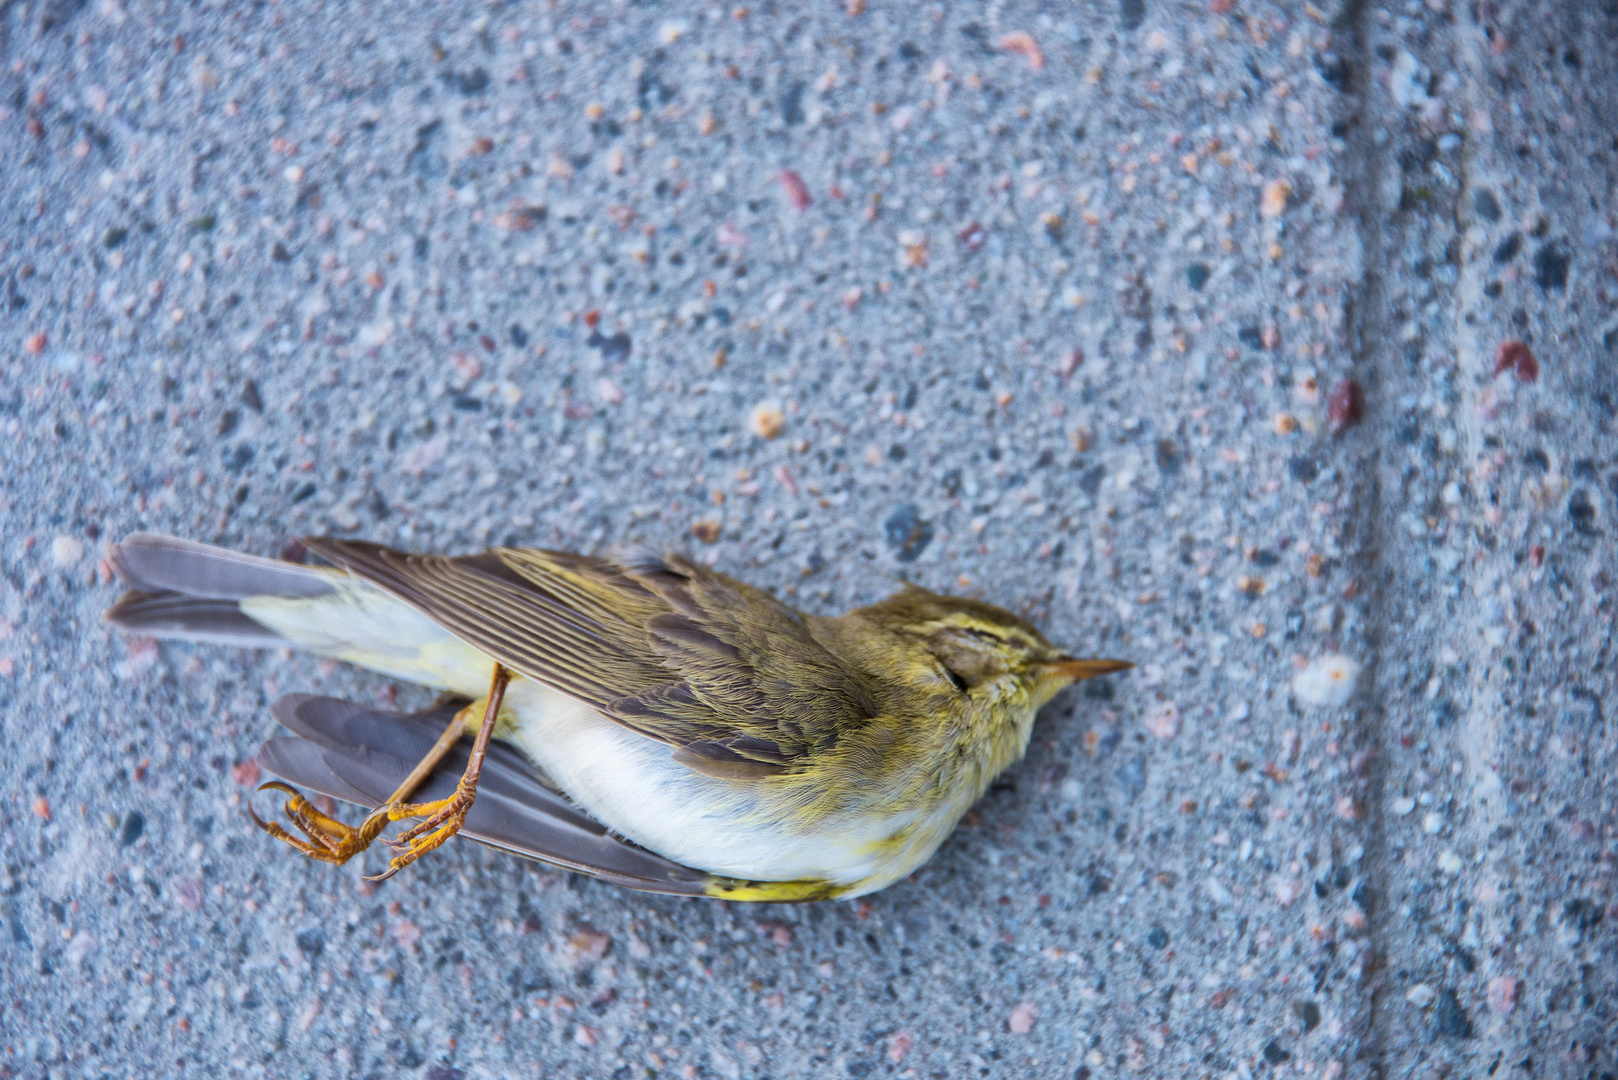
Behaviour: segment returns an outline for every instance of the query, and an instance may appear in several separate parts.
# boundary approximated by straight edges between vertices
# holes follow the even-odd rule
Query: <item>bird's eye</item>
[[[965,632],[972,637],[985,642],[997,645],[1001,645],[1005,643],[1003,638],[991,632],[975,628],[968,628]]]
[[[956,689],[964,693],[1005,672],[1007,667],[1000,655],[1001,649],[988,645],[989,641],[1000,642],[991,634],[961,628],[935,637],[930,644],[933,655]]]

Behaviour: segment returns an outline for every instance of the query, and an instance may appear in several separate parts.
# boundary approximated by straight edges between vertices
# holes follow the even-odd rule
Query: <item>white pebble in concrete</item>
[[[1361,666],[1356,660],[1336,653],[1328,653],[1316,658],[1295,676],[1293,683],[1294,693],[1303,704],[1321,707],[1340,707],[1350,700],[1357,685]]]

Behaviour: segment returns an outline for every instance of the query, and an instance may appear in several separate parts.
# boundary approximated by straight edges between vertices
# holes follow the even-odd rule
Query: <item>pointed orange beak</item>
[[[1066,656],[1043,662],[1042,666],[1056,675],[1066,677],[1075,682],[1132,668],[1134,664],[1126,661],[1106,659],[1080,659]]]

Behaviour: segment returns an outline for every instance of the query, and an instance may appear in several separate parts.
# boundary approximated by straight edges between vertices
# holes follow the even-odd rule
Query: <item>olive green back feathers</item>
[[[803,617],[767,594],[677,556],[626,563],[543,550],[501,548],[466,557],[404,555],[373,544],[323,539],[307,541],[311,551],[394,594],[513,670],[591,703],[628,727],[677,748],[677,759],[700,771],[735,778],[772,775],[792,769],[877,716],[877,700],[868,678],[850,668],[813,637]]]

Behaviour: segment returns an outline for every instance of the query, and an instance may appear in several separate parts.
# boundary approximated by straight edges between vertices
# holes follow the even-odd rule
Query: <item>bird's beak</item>
[[[1055,675],[1067,678],[1075,682],[1132,668],[1134,663],[1119,660],[1103,659],[1082,659],[1064,656],[1045,661],[1040,664],[1045,670]]]

